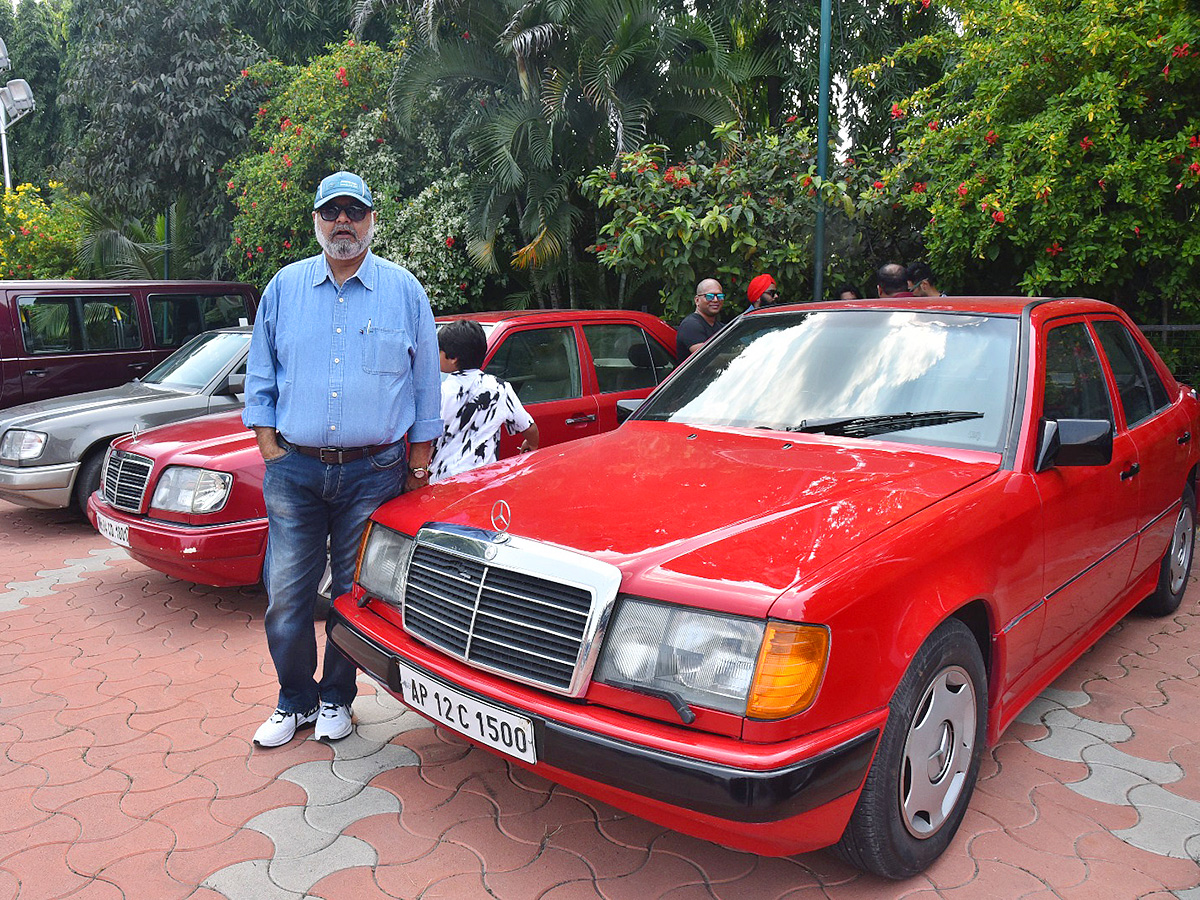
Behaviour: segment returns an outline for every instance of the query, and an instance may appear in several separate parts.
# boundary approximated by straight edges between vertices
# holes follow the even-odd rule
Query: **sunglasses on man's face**
[[[337,220],[340,214],[344,212],[351,222],[360,222],[368,215],[369,208],[360,204],[341,205],[334,203],[328,203],[318,209],[319,216],[326,222],[333,222]]]
[[[709,292],[702,295],[706,300],[711,301],[715,299],[723,301],[725,297],[725,293],[713,293]]]

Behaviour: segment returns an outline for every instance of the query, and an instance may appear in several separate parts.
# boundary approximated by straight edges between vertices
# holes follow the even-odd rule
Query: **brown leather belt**
[[[352,462],[381,452],[395,446],[401,442],[394,442],[382,445],[376,445],[358,448],[345,448],[329,447],[319,448],[289,443],[289,445],[302,454],[310,457],[319,459],[323,464],[334,465]]]

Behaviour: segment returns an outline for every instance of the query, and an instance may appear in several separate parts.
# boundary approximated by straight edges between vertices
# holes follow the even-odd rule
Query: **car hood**
[[[511,510],[510,532],[586,553],[622,568],[622,591],[760,615],[786,590],[891,526],[998,470],[1000,455],[869,440],[708,429],[666,423],[630,422],[613,432],[506,461],[465,474],[398,501],[378,518],[411,532],[424,521],[445,521],[492,529],[493,506],[503,499]]]
[[[244,466],[247,451],[253,451],[250,460],[261,467],[262,461],[257,449],[255,433],[241,422],[241,409],[189,419],[150,429],[135,437],[125,437],[113,444],[121,449],[152,458],[161,464],[176,463],[228,471],[231,462],[236,461],[236,466]]]
[[[127,418],[142,407],[156,404],[168,407],[185,398],[195,396],[190,392],[159,387],[152,387],[136,382],[131,382],[121,386],[38,401],[12,407],[0,414],[0,429],[22,428],[40,430],[45,423],[67,419],[81,421],[99,415]]]

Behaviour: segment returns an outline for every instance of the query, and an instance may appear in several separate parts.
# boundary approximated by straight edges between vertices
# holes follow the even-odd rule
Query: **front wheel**
[[[985,742],[988,701],[986,674],[980,649],[971,631],[961,622],[951,618],[938,627],[917,652],[890,702],[888,720],[849,825],[835,849],[847,861],[859,868],[894,880],[920,873],[948,847],[965,813],[974,787]]]
[[[1158,618],[1173,614],[1179,607],[1188,583],[1193,557],[1193,551],[1196,533],[1196,499],[1192,487],[1187,485],[1184,490],[1178,515],[1169,545],[1160,565],[1160,576],[1154,592],[1139,604],[1138,611]]]

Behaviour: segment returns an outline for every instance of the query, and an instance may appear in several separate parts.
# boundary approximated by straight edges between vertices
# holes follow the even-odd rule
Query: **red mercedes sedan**
[[[363,540],[354,589],[336,600],[327,625],[330,639],[393,694],[435,723],[558,783],[682,832],[759,854],[784,855],[830,846],[860,868],[897,879],[920,872],[947,848],[970,802],[982,754],[1029,701],[1131,609],[1162,616],[1176,610],[1189,580],[1195,527],[1200,405],[1192,388],[1178,384],[1131,320],[1119,308],[1094,300],[983,297],[857,301],[774,308],[746,314],[710,341],[613,432],[481,468],[396,499],[377,510]]]
[[[253,434],[242,425],[239,411],[147,431],[113,441],[101,474],[101,487],[87,501],[88,516],[101,534],[149,567],[194,582],[223,586],[253,584],[260,580],[268,526],[262,492],[263,465]],[[465,316],[480,321],[489,339],[485,370],[509,382],[539,427],[541,446],[546,447],[616,428],[618,400],[643,398],[675,368],[675,330],[656,317],[639,312],[618,310],[561,310],[478,313],[437,319],[440,323]],[[502,433],[501,456],[516,454],[517,438]]]

